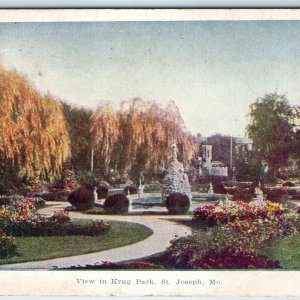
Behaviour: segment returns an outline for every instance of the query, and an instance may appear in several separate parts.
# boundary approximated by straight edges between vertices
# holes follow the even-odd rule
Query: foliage
[[[215,193],[220,194],[227,194],[228,191],[227,190],[225,186],[223,185],[225,184],[220,183],[217,183],[213,184],[213,189]]]
[[[71,205],[75,206],[77,210],[81,210],[81,211],[89,209],[93,207],[95,202],[93,189],[89,189],[84,187],[80,187],[74,191],[69,195],[68,200],[69,201]]]
[[[223,162],[226,166],[230,166],[230,149],[231,137],[227,135],[215,134],[213,135],[208,137],[205,143],[212,145],[213,152],[213,160],[215,161],[219,161]],[[235,138],[233,138],[233,151],[235,148]],[[235,156],[234,152],[232,156]]]
[[[107,197],[109,192],[109,188],[105,185],[99,184],[100,185],[96,185],[96,190],[98,198],[98,199],[102,199]]]
[[[6,236],[8,235],[0,229],[0,259],[1,259],[14,256],[17,254],[17,247],[15,238],[10,236]]]
[[[291,142],[293,139],[293,122],[295,118],[295,115],[292,108],[289,104],[285,95],[267,94],[265,96],[256,100],[257,101],[250,106],[250,123],[247,128],[248,134],[253,141],[253,145],[256,151],[256,155],[267,162],[275,175],[279,167],[286,166],[291,149]]]
[[[284,215],[287,211],[282,205],[266,201],[265,206],[262,208],[247,204],[241,201],[231,202],[230,200],[225,202],[218,202],[215,204],[197,208],[194,213],[194,220],[204,222],[210,225],[216,225],[225,224],[232,228],[237,230],[244,235],[248,235],[261,229],[259,224],[271,222],[283,222],[285,219]]]
[[[266,195],[267,193],[267,198],[268,200],[277,202],[282,203],[286,203],[288,199],[288,194],[286,190],[282,188],[271,188],[265,187],[263,190]]]
[[[260,182],[269,181],[273,179],[274,178],[270,178],[270,174],[265,174],[264,171],[264,167],[262,162],[262,158],[260,154],[253,150],[244,150],[236,157],[235,162],[236,172],[236,176],[237,180],[241,181],[245,180],[248,181],[254,181],[256,185]]]
[[[90,131],[91,126],[91,122],[92,110],[83,107],[79,107],[65,102],[61,102],[62,106],[64,115],[66,121],[67,129],[69,134],[71,151],[72,155],[69,164],[71,168],[77,171],[86,171],[90,170],[90,166],[92,146],[92,139]]]
[[[137,194],[137,187],[134,185],[128,185],[124,187],[123,192],[126,196],[127,195]]]
[[[122,102],[120,109],[114,109],[110,103],[105,103],[101,105],[93,116],[91,129],[96,157],[104,164],[102,166],[104,173],[109,174],[112,170],[121,175],[128,174],[136,180],[140,177],[141,173],[152,175],[162,161],[166,160],[169,154],[171,144],[177,143],[179,151],[178,155],[180,160],[186,162],[191,160],[195,152],[195,146],[194,139],[187,131],[178,109],[174,102],[171,102],[164,108],[156,103],[139,99],[133,99],[132,101]]]
[[[75,175],[73,171],[66,169],[62,172],[62,175],[60,179],[49,185],[49,190],[52,192],[59,192],[68,193],[73,191],[79,187],[79,185],[76,180],[75,177]]]
[[[219,223],[221,225],[210,227],[197,227],[192,236],[184,237],[171,241],[171,245],[165,252],[163,256],[166,263],[177,268],[269,268],[280,267],[279,262],[269,260],[265,257],[256,254],[257,249],[267,241],[272,240],[277,237],[294,236],[299,236],[300,232],[300,217],[292,213],[284,213],[281,205],[273,203],[268,203],[267,214],[267,218],[260,217],[252,220],[235,218],[235,222]],[[252,249],[252,251],[245,251],[245,249]],[[197,221],[194,226],[199,224]],[[249,226],[253,226],[252,230]],[[248,228],[246,232],[244,228]]]
[[[59,211],[54,211],[53,215],[48,219],[52,222],[61,223],[66,223],[70,222],[69,212],[66,210],[61,210]]]
[[[273,261],[267,258],[266,256],[260,255],[252,251],[239,250],[228,248],[222,248],[224,249],[211,251],[204,256],[194,262],[193,268],[208,269],[270,269],[281,268],[279,261]]]
[[[118,193],[120,194],[114,194],[110,196],[105,200],[104,204],[104,208],[106,212],[114,214],[118,214],[127,213],[129,208],[129,201],[127,197],[122,193]]]
[[[31,203],[32,203],[35,208],[38,209],[43,208],[45,206],[46,202],[43,198],[31,195],[27,197],[23,200]]]
[[[32,88],[30,84],[26,78],[20,75],[14,70],[8,71],[1,67],[0,68],[0,138],[1,142],[0,147],[0,153],[5,159],[10,160],[17,171],[18,176],[35,177],[39,177],[48,178],[52,176],[57,176],[61,171],[63,162],[67,160],[70,155],[69,137],[66,126],[61,104],[49,95],[42,95]]]
[[[40,215],[36,212],[36,207],[29,201],[33,199],[29,197],[27,198],[21,198],[13,203],[12,205],[2,207],[0,214],[0,229],[8,235],[13,236],[42,236],[65,235],[96,235],[101,233],[110,228],[109,225],[103,221],[93,221],[92,223],[82,226],[71,223],[67,211],[56,211],[51,217],[47,218]]]
[[[166,206],[170,214],[187,214],[189,210],[190,206],[190,201],[188,196],[182,193],[174,192],[167,196],[166,201]]]

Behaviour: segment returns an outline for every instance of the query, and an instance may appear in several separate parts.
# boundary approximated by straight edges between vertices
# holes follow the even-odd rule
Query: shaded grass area
[[[271,259],[280,261],[281,264],[284,269],[296,270],[294,269],[300,270],[300,238],[297,236],[290,236],[283,238],[279,238],[264,244],[258,248],[258,253],[265,255]]]
[[[25,262],[42,260],[63,257],[71,256],[102,251],[119,247],[135,243],[145,239],[150,236],[153,232],[150,228],[140,224],[126,222],[112,221],[108,221],[110,225],[110,229],[104,233],[98,236],[85,236],[81,235],[73,236],[56,236],[34,237],[20,237],[16,238],[19,255],[8,259],[0,259],[0,264],[4,264]],[[73,223],[82,225],[92,222],[87,220],[74,220]]]

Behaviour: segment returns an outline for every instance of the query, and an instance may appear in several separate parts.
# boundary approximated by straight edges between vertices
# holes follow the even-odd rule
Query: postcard
[[[1,9],[0,15],[0,295],[37,296],[299,296],[300,262],[300,37],[300,11],[296,9],[125,9],[10,9]]]

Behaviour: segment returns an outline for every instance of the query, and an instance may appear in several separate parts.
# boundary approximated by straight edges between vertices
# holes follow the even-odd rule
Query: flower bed
[[[253,268],[266,269],[281,268],[280,262],[259,254],[258,248],[266,242],[272,240],[277,237],[296,236],[300,235],[300,216],[293,211],[289,211],[279,204],[266,201],[264,207],[259,207],[238,201],[221,201],[212,205],[206,205],[195,210],[192,225],[194,229],[193,235],[173,240],[170,247],[165,251],[162,258],[165,264],[169,267],[193,269],[246,269]]]
[[[94,221],[90,224],[85,226],[78,226],[71,223],[67,211],[60,211],[54,212],[54,215],[48,218],[42,216],[38,214],[32,200],[35,198],[31,197],[32,198],[22,198],[13,202],[12,205],[3,206],[0,212],[0,229],[8,235],[13,236],[43,236],[66,235],[97,235],[109,229],[109,224],[103,221]]]
[[[277,222],[281,222],[285,220],[283,214],[287,212],[287,211],[282,205],[268,201],[265,202],[265,206],[262,208],[239,201],[234,202],[230,201],[221,202],[221,201],[214,204],[201,207],[195,209],[194,216],[194,221],[204,222],[210,226],[217,225],[225,224],[232,228],[237,230],[244,235],[251,233],[258,230],[258,224],[260,223],[255,221],[266,222],[270,222],[274,221]]]

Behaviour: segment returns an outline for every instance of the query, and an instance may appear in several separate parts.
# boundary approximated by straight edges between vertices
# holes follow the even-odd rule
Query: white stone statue
[[[177,160],[177,145],[176,144],[172,144],[171,147],[171,156],[173,160]]]
[[[263,193],[261,189],[260,188],[260,187],[256,188],[255,187],[256,201],[256,205],[261,208],[265,207],[264,206],[264,202]]]
[[[93,193],[94,201],[95,203],[98,199],[97,188],[95,185]]]
[[[138,194],[139,199],[145,198],[144,197],[144,185],[142,185],[141,179],[139,179]]]
[[[212,197],[214,193],[213,188],[213,186],[211,182],[210,183],[207,195],[208,197]]]

